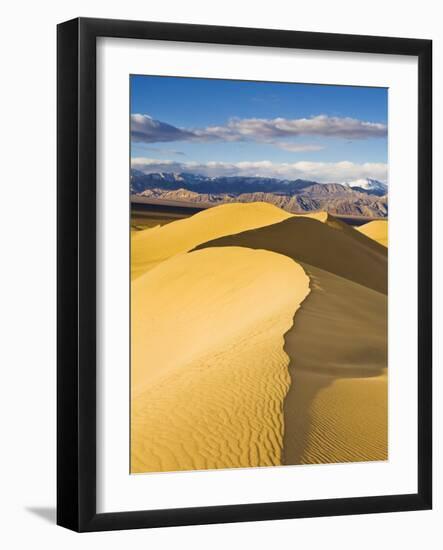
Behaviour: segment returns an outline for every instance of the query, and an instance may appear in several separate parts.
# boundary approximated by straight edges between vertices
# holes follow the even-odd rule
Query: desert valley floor
[[[131,231],[131,473],[383,460],[387,460],[387,220],[375,220],[355,228],[324,212],[295,216],[271,204],[257,202],[224,204],[174,219],[157,212],[151,217],[138,218]]]

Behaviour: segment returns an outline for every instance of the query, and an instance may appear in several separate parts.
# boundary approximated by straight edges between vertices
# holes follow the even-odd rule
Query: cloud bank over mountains
[[[372,178],[383,182],[387,182],[387,163],[365,163],[359,164],[348,161],[334,162],[315,162],[301,161],[293,163],[277,163],[266,160],[253,162],[245,161],[232,163],[226,162],[181,162],[173,160],[163,160],[141,157],[131,159],[131,167],[145,173],[166,172],[189,173],[198,174],[209,177],[232,176],[265,177],[293,180],[302,179],[324,183],[345,183]]]

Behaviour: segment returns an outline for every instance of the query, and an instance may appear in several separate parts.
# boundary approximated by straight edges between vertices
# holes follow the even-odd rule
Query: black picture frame
[[[432,269],[432,42],[428,40],[211,26],[184,24],[80,18],[58,24],[57,165],[58,196],[57,205],[58,256],[57,325],[57,524],[78,532],[264,520],[431,509],[432,503]],[[96,41],[97,37],[106,37],[274,47],[332,51],[406,55],[418,57],[418,315],[418,490],[416,494],[383,495],[367,497],[219,506],[112,513],[96,513],[96,252]]]

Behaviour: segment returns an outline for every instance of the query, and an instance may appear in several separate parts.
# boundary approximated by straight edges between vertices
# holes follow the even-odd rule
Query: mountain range
[[[263,201],[273,204],[290,212],[299,213],[320,210],[326,210],[332,214],[354,216],[362,216],[383,218],[388,216],[387,184],[374,179],[358,180],[344,184],[334,183],[321,183],[301,179],[291,180],[271,178],[235,176],[225,177],[209,177],[197,174],[160,172],[147,174],[135,169],[131,169],[131,195],[149,199],[197,204],[204,206],[211,206],[222,203]]]

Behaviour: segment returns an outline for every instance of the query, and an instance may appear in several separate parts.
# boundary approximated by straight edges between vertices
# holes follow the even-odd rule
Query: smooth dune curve
[[[220,205],[200,212],[188,218],[176,221],[160,227],[156,227],[132,233],[131,238],[131,278],[135,279],[161,262],[177,254],[187,252],[204,242],[226,235],[238,233],[252,228],[264,226],[279,222],[292,216],[281,209],[268,203],[259,202],[243,204],[234,203]]]
[[[271,250],[288,255],[303,266],[310,279],[311,292],[297,313],[297,322],[285,335],[285,350],[291,358],[290,366],[291,384],[284,402],[284,441],[283,460],[284,464],[322,463],[373,460],[386,460],[387,453],[387,296],[373,288],[386,291],[387,261],[385,250],[379,245],[367,246],[371,241],[350,228],[351,234],[310,220],[291,219],[269,227],[242,233],[207,243],[202,246],[241,246]],[[351,238],[353,233],[358,235],[357,239]],[[315,265],[307,262],[308,257]]]
[[[284,334],[293,324],[296,311],[309,292],[309,279],[302,268],[290,258],[268,251],[234,247],[222,248],[217,247],[175,256],[135,279],[132,284],[131,394],[131,469],[132,473],[273,465],[281,463],[283,442],[283,401],[290,384],[288,369],[289,358],[283,350]]]
[[[356,228],[360,232],[371,239],[386,247],[388,246],[388,221],[384,220],[375,220]]]

